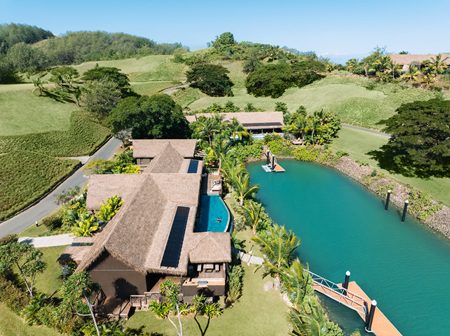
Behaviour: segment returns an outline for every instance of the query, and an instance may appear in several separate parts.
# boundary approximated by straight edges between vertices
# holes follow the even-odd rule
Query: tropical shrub
[[[103,203],[102,204],[100,208],[96,214],[96,216],[99,221],[106,222],[110,221],[115,215],[119,210],[123,203],[123,201],[120,197],[115,195],[108,199]]]
[[[72,233],[76,236],[81,237],[85,237],[92,236],[92,234],[99,230],[100,226],[96,219],[93,215],[87,213],[83,213],[79,219],[77,220],[72,228]]]
[[[241,265],[231,265],[228,271],[227,276],[227,281],[228,279],[227,286],[228,284],[227,292],[227,296],[225,300],[226,306],[230,306],[234,303],[240,298],[242,294],[243,282],[244,270]]]
[[[4,303],[10,309],[18,314],[28,303],[30,298],[22,289],[18,287],[11,281],[5,278],[4,276],[0,275],[0,302]]]

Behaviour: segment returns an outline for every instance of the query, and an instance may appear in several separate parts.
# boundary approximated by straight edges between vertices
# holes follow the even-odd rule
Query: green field
[[[46,192],[57,182],[72,171],[78,165],[78,161],[60,159],[38,153],[24,152],[11,152],[6,154],[0,155],[0,220],[4,219],[16,212],[22,209],[37,199]]]
[[[172,60],[173,57],[169,55],[151,55],[143,57],[119,60],[101,61],[88,62],[75,66],[80,73],[82,73],[94,67],[98,64],[101,66],[115,67],[121,69],[123,73],[127,74],[132,82],[159,81],[170,81],[181,82],[185,79],[184,72],[187,68],[184,64],[178,63],[174,63]]]
[[[402,175],[390,173],[380,168],[375,160],[370,157],[367,153],[378,148],[387,142],[387,138],[366,131],[346,128],[343,128],[339,133],[339,137],[333,141],[331,146],[334,150],[338,150],[346,152],[350,155],[350,157],[359,162],[368,164],[372,167],[388,175],[402,183],[410,185],[422,191],[429,193],[432,197],[434,199],[442,202],[448,206],[450,206],[450,178],[435,178],[425,179],[413,177],[406,177]]]
[[[32,92],[33,88],[33,84],[19,84],[17,85],[0,85],[0,121],[0,136],[19,135],[42,132],[61,130],[65,130],[69,128],[71,112],[78,109],[72,104],[66,104],[57,102],[49,98],[36,96]]]
[[[208,330],[207,335],[221,336],[230,335],[264,335],[279,336],[288,334],[288,329],[287,315],[288,307],[282,300],[280,293],[274,290],[265,291],[263,287],[265,282],[271,279],[263,280],[261,276],[261,272],[254,273],[254,267],[244,265],[245,271],[243,295],[240,300],[234,307],[225,310],[223,315],[212,320]],[[138,327],[142,325],[146,326],[146,331],[151,332],[161,333],[166,336],[176,335],[174,328],[169,321],[158,319],[152,311],[146,312],[138,312],[129,319],[127,326]],[[183,320],[184,333],[188,335],[196,335],[200,334],[193,318],[186,316]],[[207,321],[201,319],[203,326]]]

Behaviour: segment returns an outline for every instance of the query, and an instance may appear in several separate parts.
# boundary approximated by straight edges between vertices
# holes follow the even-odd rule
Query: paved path
[[[61,246],[72,245],[74,238],[71,234],[61,234],[59,235],[48,236],[40,237],[22,237],[18,239],[19,242],[28,243],[32,245],[37,248]]]
[[[342,126],[345,128],[357,130],[365,132],[382,137],[388,139],[391,137],[390,134],[385,133],[374,129],[371,129],[359,126],[352,125],[343,123]]]
[[[56,201],[57,195],[64,191],[78,186],[82,186],[86,184],[88,177],[84,175],[82,169],[79,169],[69,177],[39,202],[8,220],[0,223],[0,237],[3,237],[9,234],[16,234],[21,232],[56,210],[59,206]],[[110,159],[121,145],[121,141],[115,138],[111,138],[108,142],[103,145],[100,149],[91,156],[88,162],[99,159]]]
[[[250,254],[245,253],[241,251],[239,251],[238,254],[239,259],[240,259],[244,262],[248,263],[246,264],[262,265],[263,261],[264,261],[263,258],[254,256]]]

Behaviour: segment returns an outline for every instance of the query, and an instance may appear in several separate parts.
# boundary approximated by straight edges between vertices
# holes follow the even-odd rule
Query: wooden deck
[[[369,312],[370,310],[372,301],[364,291],[359,286],[355,281],[351,281],[348,288],[349,294],[348,296],[344,296],[338,292],[315,282],[313,285],[314,290],[356,311],[365,323],[366,316],[363,308],[363,304]],[[377,306],[372,325],[372,333],[378,336],[401,336],[401,334]],[[342,284],[337,285],[342,288]]]
[[[277,163],[276,163],[274,168],[273,171],[274,172],[285,172],[285,170],[282,166]]]

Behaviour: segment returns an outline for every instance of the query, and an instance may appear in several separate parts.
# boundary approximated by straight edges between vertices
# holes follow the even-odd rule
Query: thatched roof
[[[115,216],[96,237],[88,255],[79,264],[77,270],[87,270],[105,250],[114,257],[136,270],[144,273],[149,272],[178,275],[185,275],[190,257],[199,262],[203,260],[207,262],[228,262],[231,258],[230,237],[229,233],[194,233],[194,226],[196,218],[201,178],[200,174],[149,173],[137,175],[131,184],[135,187],[134,192],[129,192],[120,211]],[[186,230],[177,267],[165,267],[161,266],[164,251],[171,247],[167,245],[175,214],[179,206],[190,208],[187,220]],[[103,189],[109,185],[108,178],[112,178],[116,186],[118,184],[116,175],[104,175],[106,178],[99,179],[94,176],[96,188]],[[94,203],[100,202],[99,196],[108,194],[88,189],[88,200],[92,192],[97,198]],[[127,183],[131,180],[124,177],[123,182]],[[136,187],[137,182],[141,183]]]
[[[230,121],[234,118],[238,120],[241,125],[245,128],[249,130],[264,129],[273,129],[282,128],[284,125],[283,116],[283,112],[234,112],[232,113],[220,113],[224,121]],[[186,116],[187,120],[191,123],[201,116],[210,117],[214,114],[208,113],[200,113],[195,115]]]
[[[186,172],[187,168],[186,164],[189,165],[189,160],[185,160],[183,156],[174,148],[170,142],[167,142],[164,147],[160,155],[159,155],[152,160],[149,165],[145,168],[144,172],[161,173],[176,173],[180,172],[183,165],[183,163],[185,167],[184,172]]]
[[[426,60],[431,60],[431,58],[433,58],[437,56],[437,54],[391,54],[390,57],[393,62],[400,65],[408,65],[412,63],[420,63]],[[441,54],[443,62],[450,66],[450,54]]]
[[[184,158],[190,158],[194,157],[197,140],[193,139],[138,139],[132,140],[133,148],[133,154],[134,158],[153,158],[159,155],[165,149],[167,144],[169,144]]]
[[[192,263],[208,263],[227,262],[231,262],[231,243],[230,234],[227,232],[203,232],[199,233],[194,233],[194,239],[198,242],[192,248],[189,253],[189,258]]]
[[[116,195],[122,198],[122,200],[126,203],[130,200],[132,196],[142,183],[145,176],[138,174],[106,174],[104,175],[91,175],[88,182],[88,190],[86,203],[88,210],[95,210],[99,209],[103,201],[111,197]]]

